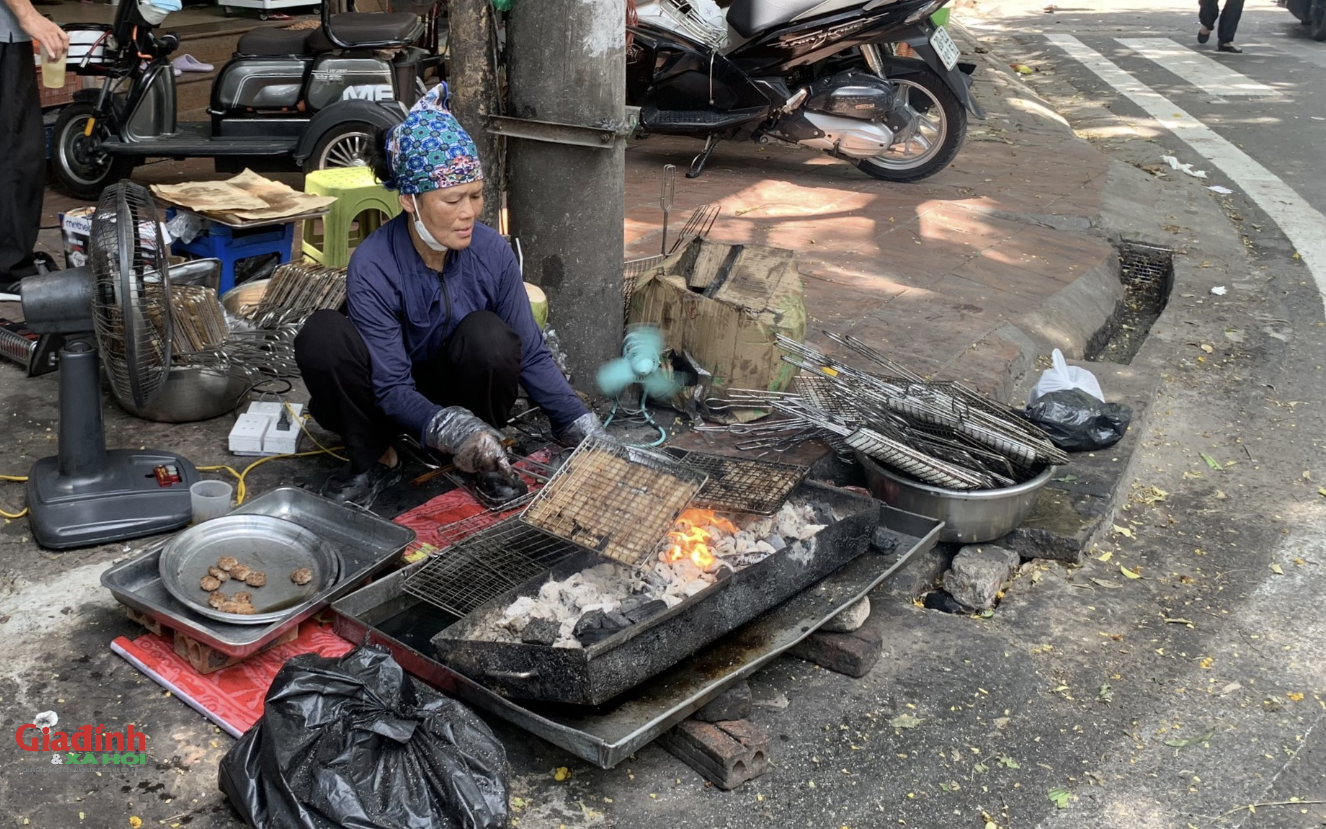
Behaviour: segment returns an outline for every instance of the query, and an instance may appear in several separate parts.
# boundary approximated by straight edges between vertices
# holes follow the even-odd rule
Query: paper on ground
[[[1175,170],[1180,171],[1197,178],[1205,179],[1207,176],[1206,171],[1194,170],[1192,164],[1182,163],[1175,157],[1167,155],[1162,157],[1162,160],[1167,163]]]

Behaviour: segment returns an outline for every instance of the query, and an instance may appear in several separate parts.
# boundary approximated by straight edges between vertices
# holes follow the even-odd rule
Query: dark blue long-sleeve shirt
[[[469,248],[447,252],[441,278],[447,285],[448,302],[437,273],[426,266],[412,244],[407,224],[410,215],[403,213],[366,238],[353,252],[347,272],[347,301],[349,317],[364,340],[371,357],[373,386],[379,407],[398,424],[420,438],[431,419],[442,408],[416,390],[411,365],[435,357],[459,322],[471,312],[486,310],[498,315],[520,338],[522,346],[521,383],[534,403],[544,409],[557,433],[587,411],[555,363],[534,320],[515,255],[498,231],[476,222]]]

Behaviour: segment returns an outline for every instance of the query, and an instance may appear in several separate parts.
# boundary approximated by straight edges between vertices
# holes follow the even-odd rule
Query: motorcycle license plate
[[[945,28],[939,27],[929,41],[931,46],[935,49],[946,69],[951,71],[955,68],[960,57],[960,51]]]

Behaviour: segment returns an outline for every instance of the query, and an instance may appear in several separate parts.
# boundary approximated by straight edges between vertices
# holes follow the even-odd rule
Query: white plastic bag
[[[1084,368],[1068,366],[1062,352],[1057,348],[1052,351],[1053,366],[1044,372],[1028,394],[1026,406],[1031,407],[1041,396],[1055,391],[1079,389],[1102,401],[1104,397],[1098,381],[1092,373]]]

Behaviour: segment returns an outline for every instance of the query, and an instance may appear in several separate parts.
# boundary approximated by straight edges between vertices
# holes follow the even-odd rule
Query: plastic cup
[[[66,83],[66,73],[67,65],[64,59],[58,60],[52,60],[43,45],[40,51],[40,58],[43,84],[46,88],[55,89],[63,88]]]
[[[231,510],[231,500],[234,488],[226,482],[208,480],[195,483],[190,488],[193,523],[198,524],[223,516]]]

